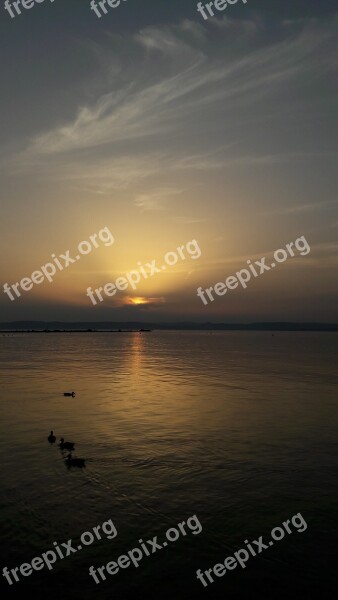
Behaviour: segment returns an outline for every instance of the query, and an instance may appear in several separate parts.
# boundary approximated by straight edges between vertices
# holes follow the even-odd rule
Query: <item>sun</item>
[[[133,298],[130,298],[131,305],[132,304],[137,305],[148,304],[149,302],[150,301],[146,298],[144,297],[137,297]]]

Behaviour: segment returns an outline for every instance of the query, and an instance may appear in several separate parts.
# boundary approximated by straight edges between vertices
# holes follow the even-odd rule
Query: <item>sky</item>
[[[0,321],[27,320],[94,321],[111,320],[229,322],[276,321],[338,322],[337,250],[338,246],[337,164],[337,48],[338,10],[335,0],[250,0],[231,5],[206,20],[196,9],[197,2],[190,0],[125,0],[98,19],[88,0],[46,0],[12,18],[0,0],[1,77],[0,120],[2,139],[0,154],[1,211],[0,228]],[[232,290],[205,303],[197,295],[197,288],[209,288],[266,256],[270,265],[273,252],[304,236],[311,250],[304,256],[297,252],[282,263]],[[23,280],[61,254],[78,255],[78,244],[106,228],[112,233],[114,244],[101,244],[63,270],[57,270],[52,282],[45,280],[11,299],[2,289]],[[86,289],[103,287],[143,265],[147,274],[134,289],[129,287],[92,304]],[[189,255],[163,270],[164,256],[194,240],[198,245],[200,257]],[[154,260],[161,268],[151,276],[149,264]]]

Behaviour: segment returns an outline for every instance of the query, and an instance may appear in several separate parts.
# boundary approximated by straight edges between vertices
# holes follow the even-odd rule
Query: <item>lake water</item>
[[[101,539],[55,564],[53,570],[35,571],[10,587],[4,577],[0,577],[8,598],[15,594],[54,599],[173,598],[281,597],[291,592],[302,598],[318,598],[335,589],[338,529],[338,422],[337,369],[338,335],[331,333],[196,332],[159,332],[145,333],[120,333],[0,334],[1,428],[1,567],[14,568],[53,548],[53,541],[79,540],[82,533],[112,518],[119,534],[112,540]],[[270,537],[270,531],[300,511],[308,526],[302,534],[296,530],[248,562],[246,567],[230,571],[205,588],[196,578],[196,569],[209,569],[243,547],[244,541]],[[164,539],[166,530],[196,514],[203,529],[198,535],[191,532],[141,561],[138,569],[131,565],[97,585],[88,573],[89,566],[101,567],[139,545],[138,539]],[[46,441],[50,430],[76,443],[76,455],[87,459],[86,469],[66,468],[61,450]],[[63,391],[76,390],[75,398],[63,397]]]

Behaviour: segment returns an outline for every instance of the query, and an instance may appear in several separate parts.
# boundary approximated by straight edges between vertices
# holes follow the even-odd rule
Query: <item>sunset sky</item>
[[[249,0],[245,6],[241,1],[204,22],[192,0],[127,0],[99,20],[90,9],[90,0],[46,0],[12,20],[1,4],[0,32],[2,41],[0,113],[2,140],[0,155],[1,205],[0,321],[23,320],[120,320],[169,321],[185,320],[237,322],[278,320],[336,322],[338,317],[337,251],[338,247],[337,160],[337,50],[338,10],[335,0]],[[247,289],[239,288],[205,306],[196,295],[196,287],[213,285],[246,266],[246,261],[267,256],[303,235],[311,246],[311,254],[290,260],[251,282]],[[165,253],[196,239],[203,255],[197,260],[187,259],[139,284],[137,290],[126,290],[94,307],[86,295],[86,288],[102,286],[152,260],[162,264]],[[2,291],[4,283],[12,284],[31,274],[52,259],[50,254],[77,253],[77,244],[107,226],[115,238],[114,245],[100,247],[56,276],[53,283],[43,282],[12,302]]]

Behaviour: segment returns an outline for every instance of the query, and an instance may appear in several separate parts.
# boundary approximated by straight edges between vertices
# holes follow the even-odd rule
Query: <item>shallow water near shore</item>
[[[1,567],[14,568],[53,548],[53,541],[79,540],[82,533],[112,518],[119,534],[113,540],[101,539],[55,564],[53,570],[36,571],[11,586],[3,579],[8,597],[13,593],[34,594],[35,598],[64,596],[68,600],[93,598],[183,598],[222,597],[231,594],[283,597],[290,589],[302,596],[319,597],[325,586],[334,590],[337,534],[338,460],[338,417],[337,382],[338,334],[329,333],[208,332],[153,332],[149,333],[31,334],[0,335],[1,424]],[[270,536],[270,531],[300,511],[308,526],[303,533],[295,531],[247,563],[247,567],[229,572],[205,588],[196,578],[196,569],[209,569],[243,546],[244,541]],[[203,530],[197,535],[191,531],[154,554],[144,558],[137,569],[131,565],[97,585],[89,575],[88,567],[105,565],[139,545],[138,539],[165,539],[165,531],[193,515],[197,515]],[[59,438],[75,441],[75,454],[86,459],[86,469],[65,468],[63,453],[46,441],[51,428]],[[76,390],[75,398],[63,397],[64,391]]]

